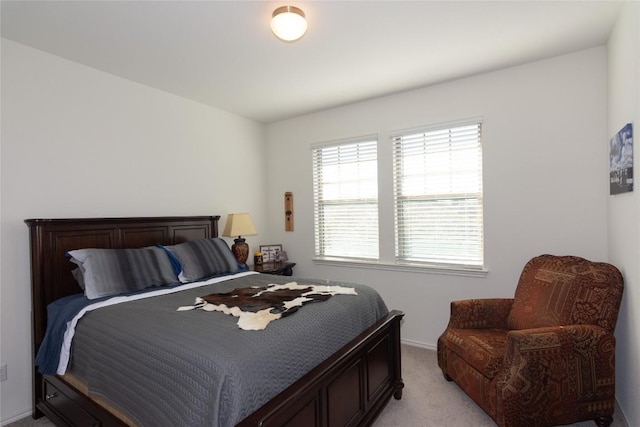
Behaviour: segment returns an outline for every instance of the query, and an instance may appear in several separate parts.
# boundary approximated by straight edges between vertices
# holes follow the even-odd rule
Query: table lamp
[[[231,237],[238,236],[234,239],[234,243],[231,248],[232,252],[240,264],[245,265],[249,252],[249,245],[247,244],[242,236],[252,235],[256,235],[257,232],[248,213],[233,213],[228,215],[224,230],[222,235],[225,237]]]

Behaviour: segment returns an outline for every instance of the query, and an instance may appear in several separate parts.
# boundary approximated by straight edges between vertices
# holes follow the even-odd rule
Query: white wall
[[[640,163],[640,99],[640,2],[627,2],[620,15],[608,43],[608,90],[609,94],[608,131],[609,138],[619,131],[626,123],[633,123],[634,131],[634,159],[636,178],[634,192],[607,197],[609,214],[608,222],[609,260],[621,269],[625,278],[625,287],[622,306],[616,331],[617,346],[616,359],[616,390],[619,403],[630,426],[640,426],[640,407],[638,403],[640,395],[640,186],[636,176]]]
[[[606,48],[600,47],[552,59],[316,113],[267,125],[269,187],[268,192],[269,223],[279,225],[272,231],[276,243],[282,243],[296,263],[295,275],[350,280],[367,283],[379,290],[390,308],[403,310],[406,315],[402,330],[403,340],[432,348],[448,322],[450,300],[478,297],[512,297],[522,266],[532,257],[544,253],[577,255],[596,260],[607,260],[607,202],[608,198],[606,104]],[[380,204],[387,213],[381,218],[386,242],[392,242],[392,194],[389,131],[467,118],[483,116],[483,145],[486,267],[490,270],[485,279],[380,269],[326,266],[314,263],[312,178],[310,144],[376,133],[379,137],[379,159],[386,174],[380,174]],[[295,232],[284,232],[283,194],[286,190],[294,193]]]
[[[636,402],[640,375],[638,326],[640,319],[638,298],[640,237],[638,191],[626,196],[608,197],[606,140],[625,122],[638,120],[638,4],[631,1],[609,44],[610,109],[607,127],[607,50],[599,48],[330,110],[268,125],[266,150],[262,145],[264,128],[257,123],[72,63],[2,39],[1,228],[1,363],[9,363],[9,380],[0,384],[0,418],[3,423],[31,411],[30,291],[26,218],[37,217],[223,214],[244,209],[251,212],[261,235],[248,239],[253,249],[257,244],[282,243],[296,265],[295,275],[367,282],[380,291],[390,307],[406,312],[402,339],[432,348],[447,323],[450,300],[477,297],[511,296],[523,263],[539,253],[573,254],[621,265],[627,285],[618,331],[618,398],[632,426],[640,423]],[[310,144],[379,132],[382,169],[389,168],[390,145],[385,138],[389,131],[477,116],[483,116],[486,251],[487,277],[474,278],[413,272],[314,265]],[[284,232],[283,192],[294,192],[295,232]],[[391,176],[381,175],[381,204],[387,209],[391,200]],[[244,177],[238,186],[230,185],[236,163],[243,164]],[[381,219],[384,239],[394,239],[388,231],[393,219],[386,213]],[[125,152],[136,161],[121,160]],[[242,156],[242,162],[228,160]]]
[[[2,38],[1,225],[1,339],[0,361],[8,364],[8,380],[0,384],[2,423],[31,413],[31,374],[30,283],[28,230],[23,220],[27,218],[52,217],[199,215],[220,214],[223,228],[227,212],[250,211],[258,230],[266,230],[266,219],[259,214],[264,210],[264,125],[70,62]],[[253,247],[257,236],[247,239]],[[237,176],[236,167],[244,170]]]

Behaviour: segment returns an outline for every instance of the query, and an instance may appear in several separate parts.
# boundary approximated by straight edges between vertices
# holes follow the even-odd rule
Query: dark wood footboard
[[[404,385],[401,375],[400,325],[403,313],[393,310],[388,316],[364,332],[350,343],[240,423],[238,427],[247,427],[260,426],[264,427],[289,426],[321,427],[336,426],[369,426],[387,403],[392,395],[397,399],[401,398]]]

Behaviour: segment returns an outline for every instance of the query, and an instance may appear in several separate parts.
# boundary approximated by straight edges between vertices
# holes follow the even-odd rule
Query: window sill
[[[361,260],[345,258],[312,258],[313,263],[319,265],[361,268],[368,269],[398,271],[434,274],[484,278],[488,274],[488,270],[484,269],[456,267],[444,267],[431,265],[403,263],[404,264],[394,263],[388,263],[380,261]]]

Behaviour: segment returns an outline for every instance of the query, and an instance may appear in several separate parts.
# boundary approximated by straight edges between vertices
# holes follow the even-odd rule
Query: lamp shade
[[[226,237],[232,237],[236,236],[239,238],[243,235],[256,235],[257,231],[254,226],[248,213],[233,213],[228,215],[224,230],[222,235]]]
[[[280,39],[284,41],[296,41],[304,35],[307,29],[307,23],[304,12],[299,8],[292,6],[283,6],[274,10],[271,22],[271,28],[274,34]]]

